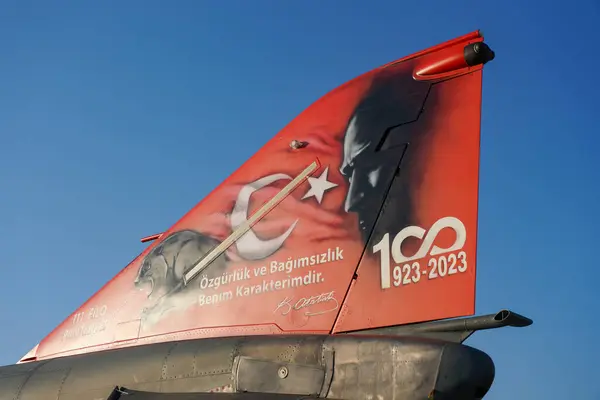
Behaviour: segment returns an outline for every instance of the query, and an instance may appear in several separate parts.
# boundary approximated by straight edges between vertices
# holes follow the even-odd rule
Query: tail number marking
[[[466,228],[460,220],[454,217],[444,217],[435,222],[429,231],[417,226],[409,226],[400,231],[394,238],[390,247],[390,236],[387,232],[380,241],[372,247],[373,253],[380,253],[381,288],[386,289],[391,287],[393,276],[393,285],[397,286],[420,282],[422,276],[426,276],[429,280],[465,272],[467,268],[467,257],[466,252],[462,250],[466,240]],[[451,247],[441,248],[433,244],[440,231],[449,227],[456,232],[456,238]],[[409,237],[415,237],[422,240],[422,244],[413,256],[405,256],[402,252],[402,243]],[[431,257],[426,264],[418,261],[429,256]],[[391,269],[390,253],[396,265]]]

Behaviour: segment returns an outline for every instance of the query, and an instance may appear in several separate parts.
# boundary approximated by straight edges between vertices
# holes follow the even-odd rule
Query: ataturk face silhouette
[[[355,114],[349,121],[344,137],[343,158],[340,172],[349,180],[349,186],[345,201],[345,212],[353,212],[358,215],[359,227],[362,237],[366,242],[373,220],[381,206],[380,196],[375,195],[383,192],[381,175],[382,165],[368,155],[374,145],[370,139],[365,126],[360,123],[360,115]]]

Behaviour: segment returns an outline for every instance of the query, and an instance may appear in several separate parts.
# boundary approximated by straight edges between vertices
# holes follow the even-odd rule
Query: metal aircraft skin
[[[461,343],[476,330],[532,324],[531,320],[507,310],[475,318],[475,297],[482,67],[495,57],[478,30],[379,67],[336,88],[306,109],[228,178],[167,231],[149,238],[150,246],[55,329],[16,364],[0,368],[0,400],[199,399],[294,399],[299,398],[415,400],[432,399],[481,399],[488,391],[496,375],[492,359],[485,353]]]

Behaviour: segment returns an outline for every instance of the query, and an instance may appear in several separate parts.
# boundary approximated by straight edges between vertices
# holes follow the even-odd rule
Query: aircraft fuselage
[[[0,400],[40,400],[44,399],[71,400],[89,400],[106,399],[116,386],[136,390],[162,393],[239,392],[284,393],[342,399],[378,399],[401,400],[425,399],[435,390],[435,399],[478,399],[486,393],[494,380],[494,365],[490,357],[481,351],[461,344],[421,338],[337,335],[294,335],[290,336],[255,336],[205,339],[162,343],[20,364],[0,368]]]

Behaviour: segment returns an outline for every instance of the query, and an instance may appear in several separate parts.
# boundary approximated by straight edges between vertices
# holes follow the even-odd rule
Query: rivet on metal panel
[[[279,368],[278,373],[279,378],[284,379],[288,376],[289,371],[288,371],[287,367],[283,366]]]

